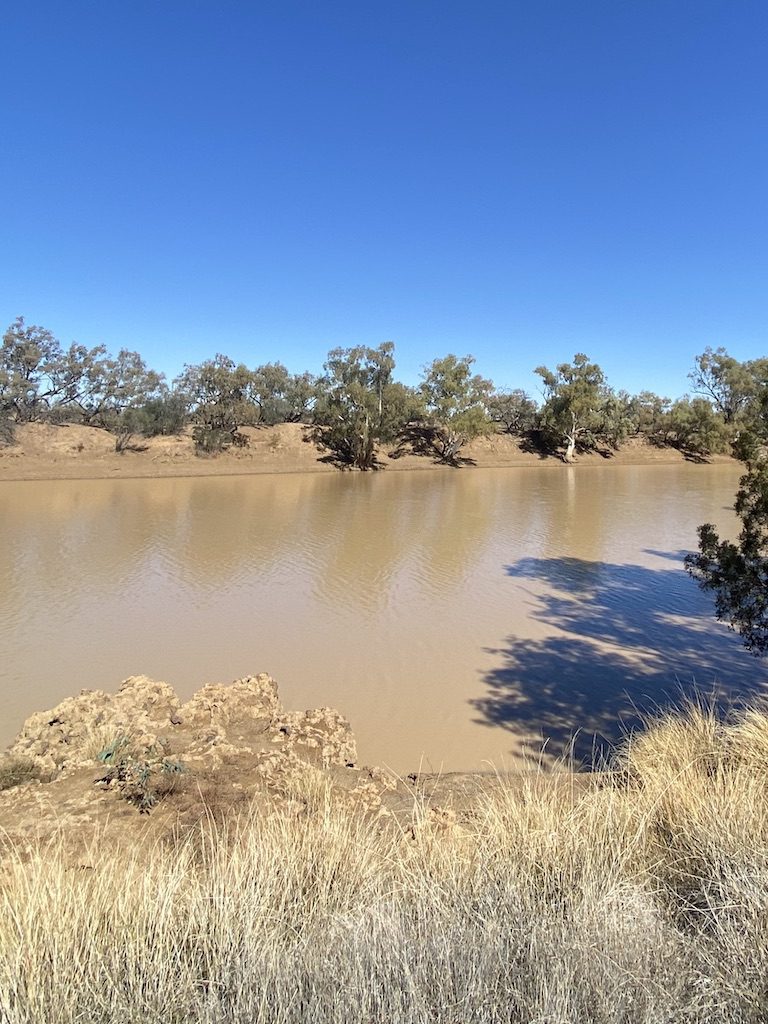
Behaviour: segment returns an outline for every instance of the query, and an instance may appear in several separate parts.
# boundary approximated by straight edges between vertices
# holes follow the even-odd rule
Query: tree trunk
[[[567,435],[567,443],[565,452],[563,458],[565,463],[574,463],[574,455],[576,440],[575,435]]]
[[[574,457],[575,447],[579,431],[576,424],[576,415],[571,410],[572,426],[571,431],[566,433],[566,450],[563,457],[565,463],[574,463]]]

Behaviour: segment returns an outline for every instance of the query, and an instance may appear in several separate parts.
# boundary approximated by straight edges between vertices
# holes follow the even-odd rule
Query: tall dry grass
[[[0,1019],[11,1024],[255,1024],[262,1022],[418,1024],[481,1022],[756,1022],[768,1019],[768,714],[752,709],[724,726],[707,709],[693,709],[683,716],[669,716],[627,744],[614,777],[579,800],[565,799],[562,788],[519,782],[481,796],[471,819],[461,828],[415,804],[411,823],[396,825],[348,812],[322,784],[302,793],[302,813],[245,813],[223,824],[211,821],[180,840],[131,853],[97,844],[75,865],[56,842],[28,856],[6,851],[9,862],[0,887]]]

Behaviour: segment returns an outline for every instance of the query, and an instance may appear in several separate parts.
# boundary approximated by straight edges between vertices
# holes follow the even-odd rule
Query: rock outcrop
[[[382,768],[358,767],[355,741],[348,722],[335,709],[323,708],[296,713],[282,709],[275,680],[265,674],[242,678],[229,685],[207,684],[184,704],[168,684],[137,675],[125,680],[115,693],[85,690],[50,710],[30,715],[9,750],[0,757],[0,786],[3,768],[24,766],[29,781],[17,782],[24,770],[16,771],[13,786],[0,791],[0,878],[6,854],[15,858],[24,844],[63,840],[78,864],[91,845],[155,842],[168,834],[233,811],[251,815],[269,811],[302,815],[321,810],[325,799],[341,800],[350,812],[368,815],[372,823],[394,818],[413,825],[415,807],[423,807],[419,827],[438,831],[456,827],[456,808],[475,806],[479,792],[503,783],[501,777],[413,775],[401,780]]]
[[[383,814],[382,796],[396,787],[386,772],[356,767],[356,746],[350,725],[337,710],[323,708],[294,713],[281,708],[276,682],[266,674],[244,677],[229,685],[207,684],[184,704],[169,685],[140,675],[126,679],[115,693],[85,690],[51,709],[31,715],[0,762],[0,766],[25,765],[31,780],[0,792],[0,831],[7,836],[37,841],[57,833],[72,837],[80,844],[107,831],[112,839],[157,833],[210,814],[268,805],[294,809],[306,805],[310,795],[330,786],[333,795],[368,813]]]
[[[27,719],[7,754],[32,760],[42,775],[55,776],[59,773],[94,765],[97,755],[112,743],[124,739],[136,757],[161,755],[212,770],[234,759],[247,763],[269,752],[291,753],[315,767],[354,767],[357,758],[354,738],[348,722],[334,709],[323,708],[300,712],[285,712],[280,705],[276,683],[269,675],[261,674],[236,680],[232,685],[208,684],[183,704],[168,684],[137,675],[125,680],[116,693],[85,690],[48,711],[35,713]]]

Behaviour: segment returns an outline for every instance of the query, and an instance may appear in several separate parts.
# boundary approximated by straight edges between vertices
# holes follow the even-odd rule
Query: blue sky
[[[615,386],[681,395],[695,353],[722,344],[743,360],[768,352],[768,4],[738,0],[540,0],[466,3],[391,0],[389,4],[143,0],[6,4],[0,22],[2,44],[0,122],[6,149],[0,167],[0,325],[21,316],[50,328],[61,340],[138,349],[152,366],[171,373],[220,351],[252,365],[279,358],[294,370],[319,370],[329,347],[395,341],[400,378],[414,383],[424,362],[450,351],[477,356],[476,368],[499,384],[536,390],[535,365],[565,361],[580,350],[599,362]]]

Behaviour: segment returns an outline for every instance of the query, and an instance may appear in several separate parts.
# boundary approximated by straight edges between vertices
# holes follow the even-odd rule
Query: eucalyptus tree
[[[404,386],[393,380],[394,363],[394,343],[386,342],[375,348],[360,346],[332,349],[324,365],[325,372],[318,382],[318,393],[314,411],[314,421],[320,428],[323,442],[345,464],[364,470],[374,468],[376,461],[376,444],[393,440],[411,414],[404,396]]]
[[[501,389],[493,391],[488,400],[488,413],[491,420],[501,426],[505,432],[514,435],[521,435],[537,427],[538,411],[537,403],[522,389],[509,390]]]
[[[79,408],[85,423],[111,429],[125,410],[133,408],[161,395],[164,389],[164,377],[149,367],[137,352],[121,349],[115,358],[105,355],[95,358],[86,355],[86,368],[77,386],[74,402]]]
[[[176,392],[183,396],[196,425],[193,429],[196,445],[201,452],[216,452],[231,444],[243,444],[245,439],[238,432],[240,427],[256,421],[257,415],[252,395],[253,373],[243,364],[237,364],[226,355],[218,354],[213,358],[198,364],[186,364],[183,373],[173,381]]]
[[[437,358],[425,368],[420,388],[433,447],[442,461],[454,463],[462,447],[475,437],[487,432],[491,424],[489,409],[493,387],[492,381],[471,373],[475,359],[470,355],[460,358],[450,354],[442,358]]]
[[[706,523],[699,527],[698,553],[686,556],[685,567],[703,589],[714,594],[716,617],[739,633],[746,649],[757,655],[765,654],[768,648],[768,397],[763,394],[751,426],[741,439],[741,452],[747,470],[741,478],[734,506],[737,515],[742,524],[737,541],[722,540],[712,524]]]
[[[672,405],[671,400],[648,390],[644,390],[628,400],[628,415],[630,422],[630,432],[642,435],[652,443],[661,444],[665,443],[664,437],[667,424],[666,417]]]
[[[253,400],[258,409],[259,421],[269,425],[284,422],[300,422],[307,419],[315,400],[317,391],[315,378],[311,373],[291,374],[281,362],[263,364],[253,371],[252,394]]]
[[[20,317],[4,332],[0,354],[0,411],[17,423],[29,422],[42,418],[56,395],[56,384],[51,379],[51,371],[63,357],[60,344],[50,331],[38,326],[26,325],[24,318]]]
[[[664,443],[677,448],[686,453],[705,456],[726,450],[732,434],[723,417],[713,407],[712,403],[703,397],[690,397],[686,395],[674,402],[664,416],[661,429]]]
[[[757,400],[761,390],[768,380],[768,359],[764,358],[742,362],[729,355],[723,346],[714,350],[708,346],[703,353],[695,358],[695,367],[689,376],[695,393],[705,396],[722,415],[726,424],[733,424],[743,417],[751,403]]]
[[[93,399],[103,388],[105,373],[104,362],[109,359],[106,346],[102,344],[89,348],[84,345],[73,342],[67,350],[62,351],[59,358],[48,367],[48,374],[53,386],[53,398],[50,403],[50,415],[60,421],[88,422],[90,414],[95,404]]]
[[[560,363],[553,372],[541,365],[534,371],[543,379],[545,400],[541,413],[542,425],[556,444],[564,446],[563,460],[572,463],[577,446],[592,447],[602,438],[606,437],[607,403],[612,393],[607,386],[603,372],[598,364],[589,362],[588,356],[577,352],[572,363]]]
[[[139,353],[122,349],[115,358],[109,355],[104,344],[90,348],[74,343],[64,351],[57,339],[45,328],[27,325],[20,317],[5,333],[0,351],[0,408],[17,422],[35,421],[55,415],[58,420],[71,420],[111,428],[123,410],[158,396],[163,390],[163,376],[148,368]]]

